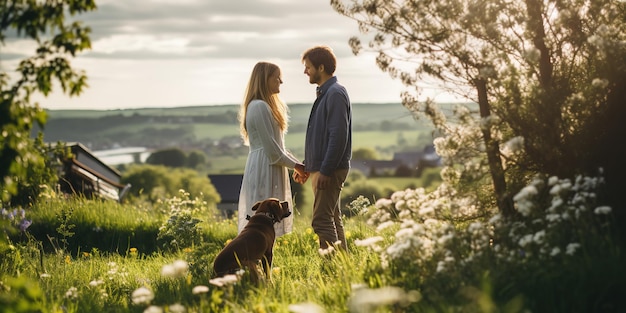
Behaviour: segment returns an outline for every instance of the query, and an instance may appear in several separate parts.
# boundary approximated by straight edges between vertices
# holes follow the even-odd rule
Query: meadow
[[[624,231],[615,218],[616,209],[597,202],[605,187],[603,176],[566,178],[538,176],[524,180],[528,183],[513,195],[515,218],[507,218],[482,199],[489,185],[459,183],[452,166],[427,172],[420,178],[368,178],[367,182],[395,190],[387,197],[370,200],[361,196],[348,203],[345,219],[349,252],[318,249],[317,237],[310,227],[310,186],[305,186],[305,203],[295,203],[295,230],[276,240],[271,278],[258,285],[251,284],[246,271],[219,278],[213,277],[211,266],[215,256],[236,234],[236,222],[217,213],[216,204],[192,198],[182,189],[177,196],[150,201],[139,199],[124,204],[62,195],[48,189],[27,208],[2,208],[1,227],[6,234],[0,241],[0,306],[1,312],[290,312],[296,313],[499,312],[624,312],[626,308],[626,256],[623,249]],[[359,130],[354,132],[354,147],[402,148],[401,142],[420,142],[431,135],[429,129],[417,124],[410,131],[394,130],[387,132],[368,129],[368,116],[390,114],[383,105],[375,105],[367,116],[359,116]],[[213,155],[213,171],[240,173],[245,161],[245,156]],[[287,135],[287,144],[296,154],[304,134],[296,129],[307,115],[300,112],[293,119],[294,131]],[[203,125],[202,133],[236,134],[236,126]],[[147,126],[124,122],[119,125],[128,134],[154,131]],[[166,122],[151,127],[172,127]],[[229,110],[226,106],[211,110]],[[439,178],[433,185],[433,174]]]
[[[10,241],[0,244],[0,306],[3,312],[290,312],[298,313],[349,312],[620,312],[625,308],[626,275],[624,254],[616,243],[616,228],[611,222],[611,208],[593,205],[593,196],[598,187],[596,178],[584,178],[574,181],[553,178],[543,182],[536,181],[515,197],[527,217],[510,225],[497,214],[485,221],[450,221],[455,205],[433,196],[442,191],[443,184],[429,191],[420,188],[406,189],[372,203],[361,197],[349,205],[354,214],[345,220],[349,252],[318,249],[317,237],[309,226],[309,219],[302,208],[295,208],[295,231],[277,239],[271,278],[260,285],[251,285],[246,271],[220,278],[212,277],[211,266],[213,258],[236,233],[235,220],[219,218],[214,204],[190,198],[182,189],[178,196],[153,203],[120,203],[62,196],[49,189],[29,210],[2,210],[2,223]],[[544,188],[558,189],[563,203],[557,204]],[[532,190],[544,197],[534,198]],[[541,208],[553,206],[551,213]],[[468,207],[457,207],[466,214]]]
[[[364,284],[360,277],[370,262],[377,262],[374,255],[351,244],[351,253],[332,258],[319,255],[317,239],[305,218],[297,215],[295,231],[278,239],[275,248],[275,258],[271,280],[261,287],[250,286],[243,276],[229,283],[211,279],[210,267],[213,258],[224,244],[236,234],[235,220],[218,220],[215,208],[188,198],[182,193],[180,198],[171,199],[159,207],[149,209],[133,207],[112,203],[100,204],[84,199],[63,199],[52,196],[24,214],[32,223],[27,231],[18,234],[7,248],[0,264],[3,273],[2,312],[283,312],[293,312],[294,305],[311,306],[314,299],[323,299],[330,312],[344,311],[354,284]],[[168,219],[167,208],[177,210],[178,217],[193,216],[197,224],[185,224],[182,229],[174,229],[168,240],[177,240],[182,246],[161,245]],[[373,230],[356,219],[347,222],[347,236],[351,239],[365,238],[373,234]],[[46,228],[49,234],[41,234]],[[193,234],[200,234],[193,240]]]

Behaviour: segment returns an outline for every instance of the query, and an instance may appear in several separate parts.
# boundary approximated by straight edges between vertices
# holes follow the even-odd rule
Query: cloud
[[[169,58],[287,58],[296,56],[309,46],[320,43],[341,47],[335,51],[338,56],[344,56],[351,53],[346,43],[351,34],[357,32],[356,23],[334,12],[326,1],[254,1],[250,0],[226,1],[161,1],[135,0],[133,1],[103,1],[95,12],[87,13],[80,17],[92,30],[93,52],[84,53],[86,57],[101,58],[160,59]]]
[[[327,0],[99,0],[97,10],[72,17],[91,28],[92,49],[71,60],[73,68],[86,71],[89,86],[79,98],[70,98],[57,91],[47,98],[33,97],[45,108],[79,108],[100,109],[140,107],[155,107],[239,103],[252,68],[257,61],[271,61],[281,66],[285,83],[281,89],[281,97],[288,103],[308,103],[314,101],[314,89],[304,75],[300,56],[307,48],[322,44],[332,47],[338,59],[337,77],[348,88],[352,102],[400,102],[400,94],[404,88],[400,82],[392,79],[377,68],[374,54],[353,55],[348,43],[350,36],[359,35],[357,22],[334,11]],[[36,46],[33,40],[7,36],[6,46],[2,46],[1,69],[6,70],[16,65],[18,60],[34,54]]]

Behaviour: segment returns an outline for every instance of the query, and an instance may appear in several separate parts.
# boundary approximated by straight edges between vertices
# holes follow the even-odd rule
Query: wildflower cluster
[[[510,262],[518,262],[530,259],[540,259],[544,260],[558,258],[564,254],[569,256],[576,255],[590,235],[605,233],[609,232],[611,208],[606,206],[597,205],[597,194],[603,183],[603,178],[578,176],[574,180],[551,177],[547,179],[536,178],[527,186],[522,189],[514,198],[516,210],[524,217],[514,221],[505,220],[496,214],[490,221],[493,228],[497,230],[495,242],[493,248],[500,257]]]
[[[422,189],[400,191],[395,193],[388,199],[380,199],[370,208],[368,223],[376,227],[380,235],[355,241],[356,245],[370,248],[379,252],[383,267],[416,277],[416,284],[420,285],[427,280],[441,282],[446,277],[453,281],[465,272],[470,273],[472,268],[489,264],[508,264],[508,267],[518,268],[528,262],[550,262],[557,264],[564,258],[571,258],[592,244],[589,234],[597,234],[596,238],[605,234],[610,226],[611,207],[597,205],[597,194],[603,183],[602,177],[579,177],[572,181],[555,177],[534,180],[514,197],[515,207],[519,214],[517,219],[505,219],[499,214],[490,214],[488,219],[472,218],[482,210],[472,205],[472,199],[460,196],[445,182],[435,192],[427,193]],[[387,246],[381,244],[386,242],[384,234],[394,234]]]
[[[165,249],[172,250],[182,249],[198,245],[202,242],[201,229],[198,224],[202,222],[200,219],[194,217],[202,208],[206,203],[197,199],[193,200],[189,199],[189,194],[183,190],[180,190],[181,198],[175,197],[167,200],[170,211],[168,220],[159,228],[159,232],[157,236],[157,240]]]
[[[25,232],[28,227],[32,224],[32,220],[26,219],[26,211],[23,209],[19,209],[8,210],[4,208],[1,211],[1,215],[3,219],[8,221],[17,229],[22,232]]]

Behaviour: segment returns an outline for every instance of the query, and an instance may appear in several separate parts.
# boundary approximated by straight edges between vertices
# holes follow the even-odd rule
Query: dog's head
[[[253,205],[252,210],[256,212],[255,215],[260,213],[264,214],[272,219],[274,223],[280,222],[283,219],[291,215],[287,201],[281,201],[275,198],[269,198],[258,202]]]

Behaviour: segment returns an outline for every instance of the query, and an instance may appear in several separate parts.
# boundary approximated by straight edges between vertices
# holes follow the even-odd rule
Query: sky
[[[353,103],[401,103],[400,93],[407,88],[377,67],[373,51],[354,56],[348,43],[350,37],[360,35],[357,22],[334,11],[327,0],[106,0],[96,0],[98,10],[76,16],[78,20],[91,27],[92,48],[71,59],[72,67],[86,72],[89,87],[78,97],[65,96],[57,86],[55,92],[47,97],[34,97],[40,106],[47,109],[92,109],[103,110],[154,107],[175,107],[205,105],[240,104],[253,66],[259,61],[270,61],[281,67],[283,81],[280,96],[287,103],[313,103],[315,96],[315,85],[310,85],[300,58],[306,49],[316,45],[329,45],[336,54],[338,63],[335,75],[347,89]],[[35,53],[34,41],[8,36],[4,46],[0,46],[0,71],[12,72],[20,60]],[[423,95],[445,102],[450,98],[435,88],[426,89]]]

